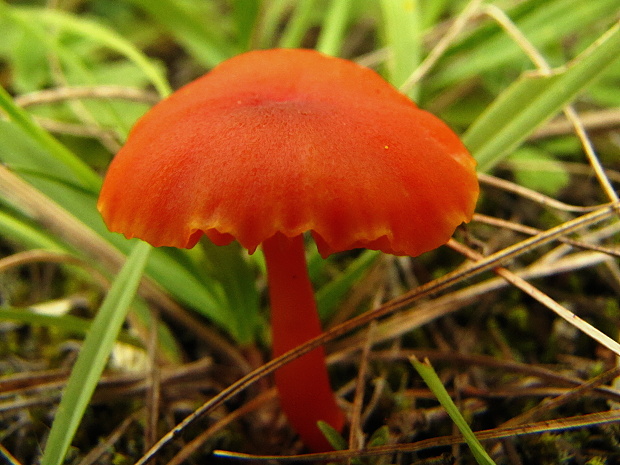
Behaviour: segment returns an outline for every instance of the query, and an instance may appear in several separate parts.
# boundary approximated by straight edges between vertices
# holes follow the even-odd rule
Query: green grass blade
[[[4,238],[8,238],[11,242],[19,244],[27,249],[44,249],[49,251],[62,252],[66,252],[67,248],[53,235],[47,231],[43,230],[37,225],[27,221],[17,215],[14,216],[4,211],[0,211],[0,237]],[[2,206],[2,200],[0,200],[0,206]]]
[[[223,246],[218,246],[205,239],[202,244],[205,254],[204,261],[207,267],[208,279],[214,279],[220,284],[224,294],[225,307],[222,311],[227,314],[231,333],[240,344],[248,344],[255,340],[260,328],[264,323],[260,317],[260,297],[256,285],[256,276],[250,266],[250,261],[243,259],[241,246],[236,242]]]
[[[62,238],[73,248],[92,257],[91,250],[85,250],[72,242],[72,238],[96,234],[101,239],[97,241],[97,251],[104,247],[114,247],[126,253],[130,249],[132,242],[125,239],[122,235],[110,233],[104,224],[96,208],[97,190],[87,192],[72,184],[73,175],[35,139],[31,137],[14,123],[0,120],[0,140],[5,141],[0,146],[0,161],[17,173],[33,189],[43,194],[46,198],[41,200],[41,204],[57,204],[76,218],[81,224],[74,223],[83,233],[78,235],[74,234]],[[192,307],[213,320],[236,336],[234,329],[235,323],[218,300],[219,292],[219,284],[211,280],[199,279],[198,273],[192,273],[191,262],[182,264],[180,258],[187,257],[186,251],[157,248],[151,255],[147,269],[148,274],[152,277],[180,301]],[[20,205],[15,205],[16,209],[20,210]],[[100,177],[95,177],[100,184]]]
[[[282,23],[282,19],[286,14],[289,1],[287,0],[273,0],[269,2],[263,2],[263,10],[261,14],[260,26],[258,32],[257,48],[271,48],[278,35],[277,33],[278,29]]]
[[[323,53],[335,56],[339,55],[343,42],[343,40],[353,3],[352,1],[332,0],[326,13],[325,18],[317,44],[316,49]]]
[[[85,163],[47,132],[41,128],[35,123],[27,112],[17,106],[4,88],[0,85],[0,110],[4,111],[11,121],[32,138],[42,150],[48,152],[54,159],[57,164],[63,165],[64,169],[69,171],[83,187],[92,192],[97,192],[101,185],[101,180],[97,174]]]
[[[416,370],[444,408],[463,436],[476,460],[479,465],[495,465],[494,461],[489,456],[467,423],[454,403],[434,370],[429,364],[420,362],[415,357],[410,360]]]
[[[44,327],[53,327],[63,331],[82,336],[87,335],[91,327],[91,321],[72,315],[62,315],[58,316],[39,313],[26,308],[0,307],[0,321],[11,321]],[[137,347],[144,347],[140,339],[125,332],[121,332],[118,337],[118,340]]]
[[[446,16],[449,14],[448,7],[453,3],[448,0],[436,0],[432,2],[425,2],[424,7],[422,12],[422,16],[421,29],[425,30],[428,28],[432,27],[441,21],[442,16]]]
[[[13,7],[12,14],[23,22],[37,21],[49,26],[65,30],[87,38],[119,53],[137,66],[147,77],[161,96],[167,96],[172,92],[165,77],[155,65],[140,51],[132,44],[112,30],[98,23],[66,13],[56,9],[46,8],[21,8]],[[52,40],[47,40],[47,46],[53,47]]]
[[[304,37],[312,23],[311,21],[313,12],[315,7],[315,0],[300,0],[294,4],[296,5],[291,18],[279,41],[279,46],[283,48],[296,48],[300,46]]]
[[[380,253],[374,250],[365,250],[340,274],[319,289],[316,293],[317,307],[322,320],[327,320],[332,317],[344,297],[362,278],[379,257]]]
[[[128,0],[133,4],[139,7],[147,13],[158,23],[167,29],[169,33],[177,39],[194,58],[204,66],[210,68],[240,51],[231,44],[221,25],[227,21],[227,17],[214,17],[216,12],[209,18],[198,8],[201,2],[180,2],[172,0]]]
[[[604,72],[608,66],[620,57],[620,23],[617,23],[593,45],[585,51],[564,69],[549,76],[527,73],[504,91],[470,127],[464,135],[463,140],[477,160],[481,171],[488,171],[524,140],[540,125],[555,115],[565,105],[571,102],[574,96]]]
[[[134,297],[151,248],[148,244],[140,242],[134,248],[114,282],[92,324],[63,393],[48,439],[40,465],[60,465],[63,460],[102,373],[126,315],[129,306]]]
[[[98,24],[97,22],[57,10],[28,7],[0,7],[0,18],[12,34],[14,46],[4,52],[15,73],[14,90],[24,92],[35,91],[51,82],[58,82],[58,70],[62,75],[64,85],[87,85],[112,84],[143,87],[152,84],[163,96],[171,92],[165,76],[158,63],[152,60],[114,31]],[[87,99],[81,101],[79,119],[83,120],[86,114],[100,125],[125,136],[133,122],[141,113],[143,106],[121,100],[111,101],[107,99]],[[73,114],[77,107],[73,104],[56,102],[53,106],[46,105],[33,110],[40,115],[63,120]],[[110,53],[122,55],[127,60],[99,61],[98,57],[104,57]],[[46,57],[53,57],[57,71],[46,65]]]
[[[560,44],[570,34],[579,34],[587,27],[607,18],[612,18],[617,11],[617,0],[590,0],[585,2],[581,0],[529,0],[506,11],[519,29],[539,51]],[[517,63],[524,63],[527,59],[519,45],[496,24],[492,23],[477,30],[468,38],[453,47],[456,52],[426,84],[432,89],[443,88],[499,68]]]
[[[233,3],[233,17],[235,21],[237,39],[241,50],[245,51],[251,48],[251,44],[254,40],[255,28],[258,21],[261,7],[261,2],[256,0],[238,0]]]
[[[324,436],[335,450],[344,450],[348,449],[348,444],[347,442],[338,430],[334,429],[331,425],[323,421],[318,421],[317,424],[318,427],[321,431]],[[351,462],[356,465],[359,464],[359,459]]]
[[[390,52],[388,62],[388,79],[394,86],[399,87],[404,83],[420,63],[421,45],[421,34],[420,27],[421,23],[420,4],[419,0],[382,0],[381,4],[383,15],[385,42]],[[413,87],[408,93],[413,99],[417,93],[417,88]]]

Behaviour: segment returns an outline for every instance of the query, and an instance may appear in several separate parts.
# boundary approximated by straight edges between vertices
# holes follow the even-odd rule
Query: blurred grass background
[[[547,230],[617,200],[615,188],[620,180],[620,35],[616,0],[443,1],[403,0],[180,0],[58,1],[0,1],[0,268],[0,452],[9,463],[32,463],[45,454],[44,463],[61,463],[68,446],[69,463],[134,463],[153,442],[214,394],[269,359],[268,308],[264,293],[264,268],[260,252],[248,257],[236,244],[218,248],[204,240],[194,250],[137,250],[136,242],[108,232],[94,207],[103,173],[136,119],[158,100],[233,55],[255,48],[305,47],[348,58],[375,69],[424,108],[440,116],[459,133],[478,161],[483,189],[476,219],[456,234],[456,239],[484,254],[497,252],[540,230]],[[498,463],[610,463],[620,458],[614,412],[619,393],[610,384],[615,368],[614,349],[595,342],[520,291],[488,273],[470,275],[442,295],[430,297],[378,323],[371,341],[365,340],[366,329],[358,328],[330,344],[333,380],[349,412],[362,408],[346,442],[354,449],[374,437],[374,444],[393,445],[392,454],[367,461],[421,461],[451,455],[461,463],[472,463],[468,450],[456,447],[399,453],[399,445],[452,433],[453,427],[406,359],[416,350],[429,357],[475,430],[543,420],[558,420],[598,413],[600,428],[583,419],[583,428],[487,441],[487,449]],[[528,275],[536,287],[616,340],[618,333],[620,279],[617,216],[610,208],[598,223],[588,224],[569,237],[578,243],[551,241],[511,255],[511,271]],[[324,322],[328,328],[446,274],[466,261],[460,253],[445,247],[415,259],[384,256],[372,251],[355,251],[322,259],[309,243],[309,264]],[[215,447],[257,454],[290,454],[301,450],[275,407],[268,377],[185,431],[175,447],[201,462]],[[80,347],[90,362],[70,382],[62,410],[55,409]],[[88,327],[106,327],[124,320],[117,343]],[[54,417],[71,425],[48,435]],[[602,373],[605,377],[586,390],[581,384]],[[135,251],[123,273],[118,273],[131,249]],[[544,400],[553,398],[557,404],[542,408]],[[588,132],[580,139],[575,124]],[[146,278],[137,286],[143,265]]]

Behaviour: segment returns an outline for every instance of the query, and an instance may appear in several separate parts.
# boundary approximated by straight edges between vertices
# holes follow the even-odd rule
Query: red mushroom
[[[251,253],[261,244],[266,258],[272,314],[273,353],[275,357],[320,334],[321,329],[305,262],[303,232],[310,231],[322,255],[355,248],[377,249],[391,254],[415,256],[444,244],[460,223],[470,221],[478,195],[475,162],[456,135],[438,118],[422,110],[373,71],[346,60],[322,55],[312,50],[271,50],[249,52],[230,59],[158,104],[138,121],[124,146],[110,165],[97,205],[110,230],[160,246],[193,247],[203,234],[220,246],[236,240]],[[284,412],[307,446],[316,451],[329,447],[315,424],[321,419],[340,431],[344,421],[329,385],[323,348],[319,348],[276,371],[276,382]]]

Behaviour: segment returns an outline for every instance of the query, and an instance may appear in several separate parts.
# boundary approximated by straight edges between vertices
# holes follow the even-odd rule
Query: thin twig
[[[508,229],[517,232],[529,235],[534,235],[538,234],[542,231],[539,229],[510,221],[497,218],[482,214],[474,214],[473,221]],[[565,237],[562,237],[557,240],[569,246],[587,250],[594,251],[620,258],[620,248],[613,248],[601,246],[587,242],[583,240],[576,240]]]
[[[561,367],[554,370],[546,366],[503,359],[498,359],[496,355],[465,354],[457,350],[443,351],[435,349],[405,349],[394,355],[392,350],[373,351],[371,359],[392,363],[396,361],[409,360],[412,356],[421,359],[427,358],[433,362],[451,362],[457,365],[483,368],[484,367],[508,374],[522,374],[526,384],[530,378],[534,378],[572,389],[583,386],[585,380],[569,374]],[[620,401],[620,391],[611,387],[598,383],[591,387],[591,391],[599,397],[615,402]],[[496,389],[482,389],[477,387],[472,389],[478,395],[491,396],[496,397]],[[431,398],[435,396],[428,389],[424,389]],[[592,360],[592,369],[599,362]],[[538,386],[538,382],[534,380],[533,385]],[[508,379],[513,378],[508,375]]]
[[[483,13],[487,15],[498,23],[513,40],[525,53],[530,59],[540,70],[544,74],[550,75],[553,72],[542,55],[525,36],[506,14],[505,12],[495,5],[487,4],[481,9]]]
[[[580,114],[580,118],[585,128],[590,131],[597,131],[620,128],[620,107],[586,112]],[[574,132],[574,123],[565,117],[552,121],[535,131],[530,135],[529,140],[535,140],[564,135]]]
[[[263,392],[256,397],[235,410],[206,430],[182,448],[166,465],[180,465],[186,462],[203,444],[228,425],[264,405],[277,399],[277,393],[275,387]]]
[[[584,241],[588,243],[597,243],[605,239],[612,237],[620,232],[620,222],[615,222],[598,229],[596,229],[589,231],[580,238],[580,241]],[[573,250],[573,246],[569,244],[562,244],[538,258],[536,261],[536,266],[557,263],[559,259]],[[608,251],[605,247],[601,252],[608,254]],[[615,256],[615,254],[609,254],[611,256]]]
[[[51,89],[42,90],[18,96],[14,99],[16,104],[24,108],[30,106],[62,102],[67,100],[88,99],[117,99],[149,104],[155,104],[161,99],[156,93],[145,91],[141,89],[129,87],[108,85],[100,85],[98,86],[78,86],[58,87]]]
[[[444,53],[454,40],[458,36],[474,14],[478,11],[483,0],[471,0],[459,15],[455,19],[447,31],[418,67],[414,71],[400,87],[401,92],[406,93],[414,87],[430,70]]]
[[[360,363],[357,376],[354,398],[351,411],[350,420],[349,449],[362,449],[364,445],[361,421],[363,401],[366,382],[366,375],[368,367],[369,354],[374,341],[374,332],[376,328],[376,320],[370,323],[366,335],[366,343],[364,344],[360,358]]]
[[[52,263],[70,265],[79,267],[87,271],[96,283],[103,288],[109,288],[109,280],[98,270],[87,261],[65,252],[57,252],[48,250],[33,249],[25,251],[19,252],[0,259],[0,273],[5,272],[10,269],[33,263]]]
[[[597,387],[607,383],[620,375],[620,364],[611,369],[581,384],[581,385],[571,389],[550,400],[548,400],[525,412],[503,423],[501,426],[511,426],[534,421],[552,409],[557,409],[559,406],[564,405],[573,399],[587,396]]]
[[[604,170],[596,154],[593,146],[577,113],[572,106],[566,106],[564,109],[564,113],[574,126],[577,134],[581,142],[587,157],[595,173],[597,178],[608,198],[613,202],[618,202],[619,198]]]
[[[522,278],[503,267],[498,267],[493,270],[504,279],[553,311],[559,316],[619,356],[620,356],[620,344],[576,315],[541,291],[533,286]],[[448,245],[473,260],[482,260],[483,256],[462,244],[455,241],[451,240]]]
[[[157,439],[157,429],[161,397],[161,374],[157,352],[159,321],[159,312],[157,308],[150,309],[151,318],[149,322],[148,342],[147,347],[149,367],[147,374],[147,389],[146,402],[147,400],[146,419],[144,433],[144,449],[145,451],[155,443]]]
[[[479,301],[481,296],[503,289],[509,285],[504,279],[498,277],[476,284],[470,285],[465,288],[437,298],[417,304],[414,308],[408,309],[393,315],[380,321],[375,339],[376,344],[387,342],[438,319],[453,313],[466,306]],[[537,265],[515,272],[524,279],[535,279],[547,276],[614,261],[614,259],[604,254],[586,252],[573,255],[549,265]],[[340,341],[334,351],[328,358],[328,363],[336,363],[350,357],[352,353],[357,352],[364,343],[364,339],[356,334]]]
[[[103,440],[99,442],[97,446],[90,450],[88,454],[80,461],[78,465],[91,465],[94,463],[100,463],[99,460],[103,454],[111,448],[122,436],[126,431],[143,413],[141,410],[130,415]]]
[[[6,462],[6,464],[11,465],[22,465],[17,458],[15,458],[0,442],[0,455]]]
[[[108,148],[112,153],[116,153],[121,148],[120,136],[113,131],[106,129],[98,125],[91,125],[83,123],[70,123],[42,117],[34,116],[33,118],[38,125],[49,132],[64,134],[80,137],[103,139],[108,140]]]
[[[533,190],[503,179],[484,173],[478,173],[478,180],[483,184],[504,190],[518,195],[536,202],[543,206],[547,206],[561,211],[574,212],[584,212],[593,211],[605,205],[589,206],[579,206],[567,204]]]
[[[464,443],[463,435],[429,438],[412,443],[389,445],[371,448],[360,451],[336,451],[325,453],[317,453],[289,456],[262,456],[219,450],[214,451],[214,456],[230,459],[265,461],[325,462],[349,459],[368,458],[399,453],[415,452],[438,447],[442,447]],[[620,422],[620,410],[612,410],[554,420],[537,422],[524,426],[519,425],[510,427],[476,431],[476,437],[481,441],[486,441],[525,435],[546,433],[593,426],[598,426]]]

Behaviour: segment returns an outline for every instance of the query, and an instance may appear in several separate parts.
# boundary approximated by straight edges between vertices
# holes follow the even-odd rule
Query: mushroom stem
[[[303,239],[302,235],[290,238],[278,233],[263,242],[263,251],[265,256],[268,274],[271,309],[273,356],[276,357],[317,336],[322,332],[313,291],[307,270]],[[275,381],[279,394],[282,408],[292,426],[299,434],[305,444],[313,451],[325,451],[331,448],[317,426],[317,420],[325,421],[337,430],[341,431],[344,421],[343,413],[336,404],[335,398],[330,386],[325,361],[324,347],[320,347],[278,369],[275,373]]]

